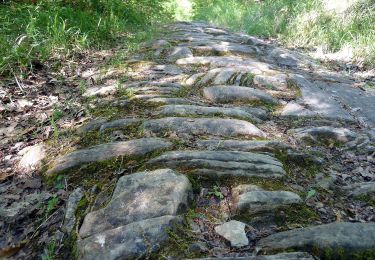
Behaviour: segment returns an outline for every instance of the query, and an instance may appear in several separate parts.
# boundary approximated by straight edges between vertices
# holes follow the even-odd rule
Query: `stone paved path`
[[[255,259],[313,259],[312,255],[325,258],[373,257],[375,253],[374,193],[375,139],[375,95],[353,87],[354,79],[326,71],[307,56],[277,47],[247,35],[228,32],[224,29],[201,23],[177,23],[165,27],[165,38],[144,44],[142,52],[126,62],[126,81],[119,86],[95,85],[87,90],[86,95],[91,97],[99,112],[115,106],[113,112],[97,118],[79,130],[84,140],[88,136],[101,137],[94,144],[58,158],[49,170],[49,174],[64,172],[69,176],[78,171],[81,178],[89,178],[91,168],[83,168],[86,164],[99,163],[94,174],[100,177],[102,165],[115,158],[121,158],[122,162],[138,161],[131,171],[122,171],[113,191],[98,205],[90,205],[82,222],[77,224],[79,253],[83,259],[124,259],[143,258],[180,259],[187,258],[254,259],[255,254],[270,255]],[[92,201],[98,202],[100,195],[94,193]],[[285,253],[295,249],[302,252]]]

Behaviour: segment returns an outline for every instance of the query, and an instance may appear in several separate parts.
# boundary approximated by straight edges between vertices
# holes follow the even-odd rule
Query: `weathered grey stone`
[[[176,75],[183,74],[183,72],[178,66],[170,65],[156,65],[156,66],[152,68],[154,69],[152,70],[157,71],[163,74],[170,75]]]
[[[182,58],[186,58],[193,57],[193,53],[191,52],[189,48],[185,47],[176,47],[172,49],[171,53],[167,56],[167,60],[171,62],[175,62],[177,60]]]
[[[152,42],[149,42],[145,44],[145,47],[151,47],[152,49],[156,49],[168,47],[170,46],[170,43],[168,41],[161,39],[159,39]]]
[[[306,128],[294,129],[289,132],[294,133],[295,137],[306,142],[317,144],[324,143],[345,143],[354,140],[357,136],[357,134],[345,128],[337,128],[326,126],[320,127]]]
[[[270,117],[267,111],[264,109],[257,107],[243,106],[239,106],[241,107],[235,107],[237,108],[247,112],[254,115],[259,118],[263,120],[267,120],[271,118]]]
[[[315,258],[311,255],[305,252],[293,252],[289,253],[282,253],[274,255],[260,255],[256,256],[236,257],[228,257],[208,258],[198,258],[195,260],[314,260]]]
[[[122,128],[128,127],[136,124],[142,121],[142,119],[134,118],[128,118],[124,119],[121,119],[112,121],[105,123],[100,126],[99,131],[103,131],[111,129]]]
[[[5,204],[0,205],[0,217],[2,220],[9,221],[13,220],[14,222],[14,218],[21,219],[29,214],[33,211],[36,210],[38,204],[39,205],[44,204],[51,196],[49,193],[45,192],[37,192],[26,195],[21,201],[19,201],[13,202],[12,204],[8,206],[4,205]]]
[[[334,183],[336,179],[337,178],[333,175],[329,176],[325,176],[323,173],[318,173],[315,177],[316,186],[317,186],[324,189],[328,190],[333,188],[334,187]]]
[[[138,82],[126,85],[123,87],[131,93],[136,94],[151,94],[155,93],[162,94],[170,94],[179,91],[182,87],[181,85],[177,83],[165,82],[156,82],[140,81],[142,82]]]
[[[76,223],[75,211],[76,211],[78,204],[83,197],[84,195],[82,188],[79,187],[74,190],[69,196],[67,204],[66,209],[63,227],[64,231],[69,234],[73,229]]]
[[[317,117],[320,115],[317,113],[312,111],[298,103],[294,101],[291,101],[283,107],[282,111],[280,113],[281,116],[286,117],[307,117],[305,118],[313,117]]]
[[[206,73],[197,73],[195,74],[194,74],[187,79],[186,80],[184,83],[186,86],[191,86],[195,85],[198,81],[206,75]]]
[[[228,31],[220,28],[214,27],[206,27],[205,29],[204,27],[204,32],[209,34],[216,35],[224,35],[228,34]]]
[[[231,220],[231,221],[225,223],[221,225],[215,227],[215,232],[229,241],[232,247],[236,247],[237,248],[246,246],[250,243],[246,235],[245,230],[246,224],[243,223],[235,220]]]
[[[213,85],[228,85],[232,84],[239,85],[244,85],[246,76],[250,73],[252,75],[256,74],[260,74],[263,72],[256,67],[246,66],[238,66],[233,67],[216,68],[209,70],[201,79],[195,83],[200,86],[205,86],[211,83]],[[242,75],[242,76],[238,84],[236,84],[236,75]],[[248,82],[252,85],[254,82]]]
[[[188,209],[188,205],[192,190],[191,184],[185,175],[180,174],[169,169],[161,169],[156,171],[146,172],[141,172],[126,176],[121,177],[117,184],[111,200],[106,207],[88,214],[85,218],[80,230],[80,237],[85,238],[97,233],[123,226],[138,221],[168,215],[174,216],[183,213]]]
[[[161,97],[156,97],[146,100],[149,102],[156,103],[160,103],[170,105],[192,105],[194,104],[197,105],[201,103],[197,102],[184,98],[179,98]]]
[[[267,252],[279,250],[295,249],[296,250],[302,249],[310,252],[319,253],[324,257],[326,252],[329,252],[331,257],[335,257],[344,256],[349,258],[367,250],[374,250],[375,246],[375,223],[353,223],[337,222],[334,223],[298,229],[277,233],[262,239],[258,243],[256,246]]]
[[[245,193],[252,191],[259,191],[263,190],[263,189],[256,185],[250,184],[241,184],[237,186],[233,188],[232,187],[231,194],[232,192],[232,197],[233,201],[238,202],[239,196]]]
[[[81,258],[89,260],[100,260],[104,259],[108,260],[123,259],[141,259],[150,254],[158,251],[167,240],[168,238],[168,230],[173,230],[174,226],[182,222],[179,217],[171,216],[163,216],[160,217],[134,222],[127,225],[104,231],[82,240],[78,241],[78,247]]]
[[[253,47],[248,45],[244,45],[228,42],[218,42],[216,43],[212,43],[208,45],[200,46],[191,46],[194,51],[204,55],[207,54],[212,53],[222,55],[231,54],[229,53],[238,54],[252,54],[257,53],[257,49]]]
[[[270,65],[259,61],[254,59],[248,58],[245,59],[240,57],[222,56],[202,56],[200,57],[195,57],[180,59],[176,61],[177,64],[182,65],[191,65],[195,64],[200,65],[209,65],[212,67],[221,67],[246,66],[253,67],[265,72],[273,72]]]
[[[87,133],[91,131],[95,131],[99,129],[101,125],[107,122],[109,120],[105,119],[95,119],[84,125],[83,125],[77,129],[77,131],[79,134],[83,134]]]
[[[202,148],[209,150],[231,150],[249,152],[274,152],[280,150],[285,150],[290,147],[282,142],[276,141],[266,141],[268,140],[261,141],[239,140],[227,140],[211,139],[209,140],[198,140],[196,143],[197,147]]]
[[[255,75],[254,78],[254,84],[257,85],[268,88],[270,88],[281,91],[285,91],[286,90],[288,86],[287,79],[287,75],[283,74],[279,74],[270,76],[264,75]]]
[[[240,213],[246,213],[244,212],[254,213],[274,210],[280,207],[290,206],[290,205],[302,203],[302,199],[296,194],[292,192],[288,191],[274,191],[256,190],[251,191],[238,195],[238,202],[235,203],[236,210]]]
[[[325,85],[325,83],[311,81],[300,75],[290,75],[290,79],[293,84],[300,89],[301,97],[295,102],[293,101],[285,107],[283,111],[281,111],[281,115],[288,117],[305,117],[309,118],[314,117],[319,117],[325,119],[353,122],[355,121],[353,115],[343,108],[341,100],[337,98],[337,94],[341,93],[341,87],[336,92],[332,93],[334,87]]]
[[[234,108],[216,107],[195,106],[193,105],[168,105],[161,108],[160,114],[168,116],[178,115],[179,116],[186,116],[190,115],[199,116],[213,116],[217,115],[230,117],[244,119],[254,122],[261,122],[261,120],[254,116],[242,110]]]
[[[51,174],[67,170],[73,167],[88,163],[102,161],[121,156],[141,156],[146,154],[157,150],[166,149],[173,145],[169,142],[160,138],[143,138],[134,140],[122,142],[117,142],[99,145],[95,146],[85,149],[72,152],[57,159],[54,166],[49,170],[48,169],[47,174]]]
[[[110,95],[116,93],[118,88],[117,84],[114,84],[110,85],[105,85],[95,86],[89,87],[83,95],[85,97],[101,96],[105,96]]]
[[[204,97],[213,102],[220,103],[229,103],[250,102],[248,103],[255,102],[260,102],[270,104],[274,104],[272,105],[278,104],[278,101],[268,94],[260,90],[252,88],[247,87],[233,86],[214,86],[212,87],[206,87],[203,91]]]
[[[194,174],[213,179],[221,178],[240,177],[251,177],[274,178],[284,177],[285,173],[281,162],[272,156],[263,154],[259,154],[248,152],[241,152],[235,151],[231,152],[227,151],[186,151],[176,151],[168,152],[147,162],[147,164],[157,166],[162,166],[177,169],[179,168],[191,170]]]
[[[368,91],[365,92],[359,88],[355,86],[354,80],[349,83],[345,82],[344,76],[339,78],[340,82],[318,81],[313,81],[312,86],[307,86],[313,88],[313,92],[315,89],[316,102],[322,102],[318,106],[322,107],[329,102],[336,101],[337,106],[332,109],[332,116],[334,116],[334,110],[344,110],[347,116],[349,113],[351,116],[350,121],[354,121],[353,116],[362,123],[361,124],[367,127],[375,127],[375,113],[372,112],[375,111],[375,91],[370,92]],[[332,106],[334,103],[332,102]]]
[[[343,187],[345,191],[346,190],[348,192],[349,196],[353,196],[372,195],[375,199],[375,182],[364,182],[360,183],[357,183],[353,184]]]
[[[34,170],[38,168],[42,163],[46,156],[46,149],[44,144],[40,143],[32,146],[27,147],[21,150],[18,154],[22,156],[22,157],[18,165],[22,168],[29,170]]]
[[[280,48],[276,48],[270,52],[270,56],[274,59],[275,59],[277,63],[281,65],[294,67],[298,65],[298,57],[297,57],[292,53],[287,51]]]
[[[266,137],[266,134],[250,123],[246,121],[234,119],[206,118],[171,117],[145,121],[141,127],[148,132],[164,135],[167,131],[174,132],[178,134],[201,135],[230,136],[262,137]]]

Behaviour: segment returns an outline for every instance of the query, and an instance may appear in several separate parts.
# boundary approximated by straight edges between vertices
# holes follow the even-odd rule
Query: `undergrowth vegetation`
[[[41,66],[46,60],[55,61],[55,66],[71,57],[88,49],[101,49],[121,46],[133,50],[143,41],[147,40],[161,23],[177,20],[203,20],[258,36],[276,38],[289,47],[299,47],[319,49],[325,52],[333,52],[344,51],[358,62],[366,66],[373,66],[375,62],[375,0],[308,0],[304,1],[290,0],[266,0],[262,1],[250,0],[60,0],[7,0],[0,2],[0,75],[5,76],[21,75]],[[337,9],[335,5],[346,8]],[[350,5],[345,3],[355,3]]]
[[[131,46],[142,41],[150,34],[156,22],[168,21],[173,18],[171,0],[61,0],[13,1],[0,1],[0,75],[17,75],[27,72],[40,65],[47,59],[60,60],[65,59],[88,48],[98,49],[122,44]]]
[[[298,47],[319,49],[325,53],[341,51],[341,55],[348,57],[365,66],[375,66],[375,0],[308,0],[304,1],[292,0],[266,0],[262,1],[248,0],[195,0],[194,7],[194,19],[208,21],[218,25],[222,25],[238,31],[242,31],[252,35],[276,38],[280,40],[289,47]]]

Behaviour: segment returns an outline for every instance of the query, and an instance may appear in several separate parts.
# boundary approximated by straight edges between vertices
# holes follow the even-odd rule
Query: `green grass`
[[[173,14],[166,4],[173,0],[130,0],[126,1],[120,0],[38,0],[36,5],[30,1],[7,1],[0,3],[0,75],[18,75],[29,72],[47,60],[54,60],[58,63],[70,57],[87,49],[100,49],[136,41],[139,42],[149,35],[150,28],[154,28],[154,24],[172,20]]]
[[[245,32],[249,34],[258,36],[276,38],[289,47],[293,47],[314,48],[319,47],[328,52],[336,52],[342,50],[352,50],[355,61],[367,66],[375,66],[375,0],[361,0],[343,12],[328,11],[324,4],[324,0],[308,0],[304,1],[292,0],[266,0],[262,1],[244,0],[195,0],[194,7],[194,19],[208,21],[220,25],[226,26],[232,29]],[[346,0],[331,0],[330,3],[334,5],[344,2]]]

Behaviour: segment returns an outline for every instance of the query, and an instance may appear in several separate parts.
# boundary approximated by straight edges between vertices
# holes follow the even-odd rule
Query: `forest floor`
[[[207,24],[179,22],[165,26],[156,40],[144,43],[138,53],[125,59],[121,48],[106,51],[85,53],[55,73],[45,65],[39,67],[24,80],[14,79],[4,82],[0,89],[0,137],[0,238],[0,257],[16,258],[71,259],[80,255],[86,259],[119,259],[138,258],[165,259],[250,257],[278,253],[273,259],[353,258],[370,259],[375,255],[375,78],[369,73],[352,71],[348,73],[342,64],[320,62],[298,51],[281,48],[275,43]]]

